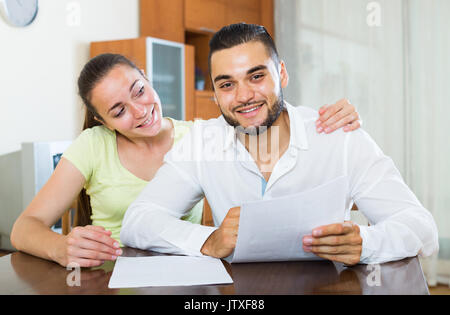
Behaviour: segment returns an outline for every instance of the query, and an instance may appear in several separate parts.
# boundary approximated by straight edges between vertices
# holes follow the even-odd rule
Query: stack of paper
[[[128,288],[143,287],[166,286],[185,286],[200,285],[223,284],[233,283],[233,281],[227,272],[221,260],[209,257],[169,256],[151,256],[147,257],[118,257],[108,287],[111,288]]]

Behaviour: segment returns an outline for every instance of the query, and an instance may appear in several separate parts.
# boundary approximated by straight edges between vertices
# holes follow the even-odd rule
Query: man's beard
[[[230,125],[236,128],[238,132],[253,136],[262,134],[269,129],[278,118],[281,114],[285,107],[284,102],[283,94],[281,88],[279,96],[272,106],[268,106],[268,115],[265,121],[259,126],[252,126],[245,128],[242,127],[237,120],[232,117],[225,114],[219,106],[219,107],[226,122]],[[248,106],[249,104],[244,105]]]

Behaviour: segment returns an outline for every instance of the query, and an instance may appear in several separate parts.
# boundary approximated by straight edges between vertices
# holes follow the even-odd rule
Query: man
[[[288,75],[285,64],[279,60],[273,40],[263,27],[254,25],[237,24],[224,27],[210,41],[210,72],[217,102],[223,115],[217,119],[196,123],[189,134],[166,156],[165,163],[154,178],[128,210],[123,221],[121,240],[125,245],[168,253],[191,255],[207,255],[220,258],[230,256],[236,246],[241,205],[249,201],[268,200],[309,190],[342,177],[348,179],[345,218],[349,219],[353,201],[370,221],[371,226],[360,226],[348,221],[317,227],[299,243],[299,248],[323,258],[351,265],[358,263],[380,263],[417,255],[430,255],[438,249],[437,229],[432,217],[405,184],[390,158],[386,157],[367,134],[360,130],[346,134],[340,131],[326,137],[315,132],[316,112],[300,107],[293,107],[283,100],[282,89],[288,85]],[[216,227],[199,226],[178,219],[205,195],[211,206]]]

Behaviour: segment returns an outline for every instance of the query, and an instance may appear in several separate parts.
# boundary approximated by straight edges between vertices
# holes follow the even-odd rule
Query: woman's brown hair
[[[86,108],[85,115],[85,120],[83,126],[83,130],[102,125],[103,118],[97,113],[96,109],[91,102],[91,93],[95,86],[117,65],[126,65],[140,72],[145,77],[141,70],[130,60],[122,55],[116,54],[101,54],[91,59],[83,68],[78,79],[78,86],[79,94]],[[92,222],[91,218],[92,210],[89,197],[87,194],[85,189],[82,189],[77,200],[77,213],[74,222],[76,226],[81,226],[90,225]]]

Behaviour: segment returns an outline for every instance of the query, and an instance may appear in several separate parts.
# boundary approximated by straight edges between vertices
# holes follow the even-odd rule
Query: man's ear
[[[280,68],[279,72],[280,78],[281,86],[283,89],[286,88],[289,82],[289,75],[287,71],[285,63],[281,59],[280,64]]]

